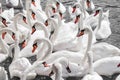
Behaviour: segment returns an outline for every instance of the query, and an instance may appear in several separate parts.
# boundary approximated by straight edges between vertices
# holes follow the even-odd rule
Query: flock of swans
[[[4,61],[9,57],[13,58],[12,62],[9,67],[10,78],[13,78],[15,76],[20,78],[20,80],[29,80],[33,79],[38,75],[43,75],[50,76],[54,80],[64,80],[65,78],[74,76],[78,77],[82,77],[82,80],[104,80],[100,75],[110,76],[116,73],[120,73],[120,49],[108,43],[104,42],[99,42],[98,39],[104,39],[108,38],[111,34],[110,24],[109,19],[109,10],[105,12],[103,11],[102,7],[96,8],[92,0],[78,0],[72,5],[66,8],[61,1],[57,0],[47,0],[46,6],[44,11],[42,8],[40,0],[26,0],[25,9],[23,7],[22,0],[6,0],[6,6],[11,9],[2,11],[2,6],[0,3],[0,64]],[[1,65],[0,70],[0,80],[8,80],[7,71]],[[65,18],[66,11],[68,11],[71,21],[67,22]],[[28,58],[32,56],[36,56],[36,60],[32,64]],[[15,15],[14,8],[21,9],[23,10]],[[115,79],[120,80],[120,75]]]

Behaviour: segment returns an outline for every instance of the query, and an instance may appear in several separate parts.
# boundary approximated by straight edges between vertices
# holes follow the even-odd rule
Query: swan
[[[92,0],[85,0],[84,3],[85,8],[89,13],[89,11],[93,11],[95,8],[95,6]]]
[[[23,4],[22,0],[6,0],[6,6],[9,8],[22,9],[23,9]]]
[[[3,80],[8,80],[8,78],[7,71],[3,68],[5,67],[0,67],[0,79]]]
[[[48,64],[54,63],[54,61],[55,61],[59,58],[65,57],[66,58],[72,62],[77,62],[75,63],[69,64],[70,69],[74,72],[69,73],[71,72],[67,73],[69,72],[67,70],[63,70],[63,76],[68,76],[76,74],[79,70],[81,72],[77,74],[83,75],[88,71],[86,70],[87,71],[83,71],[89,67],[87,66],[83,68],[85,69],[82,69],[80,68],[81,66],[79,68],[75,68],[79,66],[77,65],[81,63],[80,60],[81,58],[81,61],[84,56],[81,54],[80,56],[80,53],[76,53],[67,51],[62,51],[56,52],[52,54],[51,52],[53,51],[51,49],[53,48],[50,47],[47,52],[49,53],[45,54],[44,55],[43,57],[38,59],[33,65],[32,67],[28,68],[29,69],[25,71],[25,74],[29,72],[37,67],[38,67],[42,60],[43,63],[43,61],[47,63]],[[88,48],[86,52],[90,49],[90,47],[91,43],[90,42]],[[68,67],[68,61],[66,61],[66,67]],[[65,63],[61,63],[64,67],[65,67]],[[85,31],[89,30],[90,29],[86,28]],[[91,36],[92,34],[91,32],[90,36],[93,37]],[[86,54],[87,57],[87,52]],[[62,68],[65,69],[66,69],[66,68]]]
[[[9,67],[10,77],[13,78],[11,77],[16,76],[20,78],[21,80],[22,78],[22,74],[24,71],[25,70],[29,67],[31,66],[31,64],[28,59],[23,57],[24,58],[21,58],[19,57],[20,51],[18,44],[19,43],[18,40],[19,42],[18,38],[19,38],[17,34],[19,33],[16,32],[15,46],[15,51],[14,58],[12,62]],[[37,74],[33,71],[34,72],[30,72],[27,76],[27,79],[29,80],[30,79],[34,79],[36,75]],[[37,42],[36,39],[35,42]],[[25,53],[24,52],[24,54],[25,54]]]
[[[89,73],[85,75],[82,79],[83,80],[103,80],[103,79],[98,73],[94,71],[93,64],[93,53],[94,52],[90,51],[88,52],[90,57],[87,58],[90,58],[89,63],[91,63]]]
[[[31,32],[34,34],[30,35],[31,36],[27,43],[29,45],[26,45],[26,47],[20,51],[20,53],[19,57],[29,57],[35,55],[36,55],[37,52],[35,51],[36,52],[32,52],[32,48],[34,40],[38,38],[48,38],[49,37],[48,32],[44,24],[39,22],[37,22],[32,26],[34,27],[36,31]],[[26,54],[25,55],[25,53],[26,53]]]
[[[36,9],[42,11],[41,2],[41,0],[31,0],[31,9]]]
[[[109,15],[109,10],[103,13],[103,12],[102,8],[97,8],[99,9],[96,9],[95,13],[94,13],[84,20],[86,23],[84,24],[89,25],[93,28],[96,27],[94,30],[94,33],[96,37],[96,39],[103,39],[107,38],[111,35],[112,31],[111,33],[109,18],[108,19]],[[106,31],[107,29],[107,33]]]
[[[0,47],[1,47],[0,54],[0,63],[6,59],[9,55],[9,47],[5,41],[0,37],[0,42],[1,40]],[[0,34],[4,33],[2,32],[8,32],[6,33],[13,35],[11,34],[15,32],[14,31],[10,29],[6,28],[0,30]],[[11,37],[12,37],[12,36],[11,35]]]
[[[7,24],[10,24],[11,23],[11,19],[15,18],[14,17],[14,10],[15,9],[11,8],[7,10],[4,10],[0,15],[0,20],[7,28]]]
[[[19,32],[19,35],[18,33],[20,40],[19,38],[20,42],[19,40],[20,43],[27,39],[30,33],[29,29],[20,24],[18,24],[19,21],[17,20],[22,19],[23,21],[23,18],[25,15],[21,13],[18,13],[18,15],[17,13],[13,19],[13,23],[11,23],[8,27],[14,30]]]
[[[110,76],[114,74],[115,73],[120,73],[120,67],[119,69],[120,65],[120,56],[113,56],[115,57],[111,57],[103,58],[98,60],[93,63],[94,69],[97,73],[101,75]]]
[[[95,35],[97,39],[104,39],[109,37],[112,33],[110,26],[110,22],[108,16],[109,18],[109,10],[107,11],[104,13],[103,12],[103,16],[100,16],[104,18],[102,19],[101,24],[99,21],[98,25],[98,29],[99,28]],[[101,14],[102,14],[102,13],[101,12]],[[107,31],[106,32],[106,30],[107,30]]]
[[[64,5],[58,0],[48,0],[47,3],[47,5],[51,4],[55,4],[57,8],[57,12],[59,12],[59,10],[62,14],[66,12],[66,9]]]
[[[46,4],[45,12],[48,18],[52,16],[53,14],[57,12],[57,8],[55,4],[48,4],[47,6]]]
[[[67,23],[62,22],[60,19],[60,18],[59,14],[55,14],[54,17],[55,18],[52,18],[48,19],[54,23],[54,27],[56,24],[57,27],[56,26],[54,32],[51,36],[50,39],[52,42],[54,46],[54,50],[57,51],[58,50],[62,50],[70,47],[74,45],[69,44],[70,41],[74,40],[78,32],[78,25],[80,17],[80,14],[76,15],[76,16],[75,20]],[[57,18],[58,18],[58,22],[59,23],[56,23],[57,21],[54,20]],[[67,46],[64,46],[65,45]]]

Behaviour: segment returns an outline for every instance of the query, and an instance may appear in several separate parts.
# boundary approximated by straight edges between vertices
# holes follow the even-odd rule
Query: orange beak
[[[35,19],[35,13],[32,13],[32,17],[35,21],[36,17]]]
[[[25,40],[22,42],[22,48],[24,48],[27,44]]]
[[[36,7],[35,1],[32,1],[32,4]]]
[[[84,35],[84,31],[81,31],[83,32],[79,32],[81,33],[76,36],[79,37],[83,35]]]
[[[73,9],[72,13],[74,13],[76,11],[76,7],[73,7]]]
[[[6,32],[2,33],[2,39],[4,39],[6,34]]]
[[[62,21],[62,13],[59,13],[61,19]]]
[[[79,21],[80,17],[77,16],[74,22],[75,24]]]
[[[37,45],[33,45],[32,53],[34,53],[37,48]]]
[[[94,15],[95,16],[99,14],[99,11],[97,10]]]

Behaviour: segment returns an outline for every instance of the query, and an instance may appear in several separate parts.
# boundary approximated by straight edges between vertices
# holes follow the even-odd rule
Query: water
[[[93,1],[97,7],[103,7],[104,11],[108,10],[109,8],[110,12],[110,16],[109,18],[111,23],[112,35],[108,38],[104,40],[101,40],[107,42],[111,44],[120,48],[120,0],[93,0]],[[0,63],[0,66],[4,66],[7,71],[8,71],[8,67],[9,65],[12,61],[11,57],[10,59],[9,57],[7,60],[2,63]],[[76,1],[74,0],[61,0],[65,6],[67,6],[72,4]],[[115,74],[110,77],[102,76],[104,79],[105,80],[115,80],[115,79],[118,74]],[[51,79],[44,77],[37,76],[34,80],[51,80]],[[65,80],[81,80],[81,78],[74,77],[70,77]],[[3,8],[3,9],[7,9],[5,6],[5,0],[0,0],[1,4],[2,2]],[[41,4],[43,6],[43,10],[45,6],[44,5],[46,2],[46,0],[40,0],[42,1]],[[19,78],[13,78],[15,79],[10,79],[13,80],[19,80]],[[22,1],[25,2],[25,0]],[[9,75],[9,72],[8,73]]]

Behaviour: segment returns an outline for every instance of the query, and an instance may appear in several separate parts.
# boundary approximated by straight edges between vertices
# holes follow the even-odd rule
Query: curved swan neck
[[[18,23],[18,18],[21,14],[22,16],[22,13],[19,13],[15,15],[14,20],[14,26],[18,32],[17,21]]]
[[[3,51],[5,54],[9,54],[8,47],[8,46],[2,38],[0,37],[1,46]],[[1,35],[0,34],[0,36],[1,36]]]
[[[45,25],[42,23],[37,22],[36,24],[38,24],[38,28],[42,28],[42,31],[43,29],[45,33],[45,37],[48,38],[49,38],[49,34]]]
[[[103,12],[101,8],[99,15],[98,21],[98,25],[94,31],[94,34],[96,34],[99,29],[100,29],[102,20],[102,16]]]
[[[43,45],[43,48],[38,51],[38,54],[44,55],[42,57],[38,55],[39,58],[37,59],[37,61],[44,60],[47,59],[52,54],[53,46],[52,46],[52,43],[48,39],[44,39],[42,41],[46,43]],[[43,51],[46,46],[46,44],[48,45],[49,48],[48,48],[47,52],[44,54],[44,52]],[[42,50],[42,51],[41,51]],[[42,52],[42,53],[41,53]]]
[[[19,58],[19,54],[20,50],[19,45],[19,40],[18,33],[19,35],[18,30],[15,35],[15,39],[16,37],[15,42],[15,51],[13,61]]]
[[[93,36],[93,33],[91,29],[88,29],[88,43],[86,51],[83,59],[83,64],[86,60],[87,55],[88,57],[88,51],[92,50],[91,49]]]

